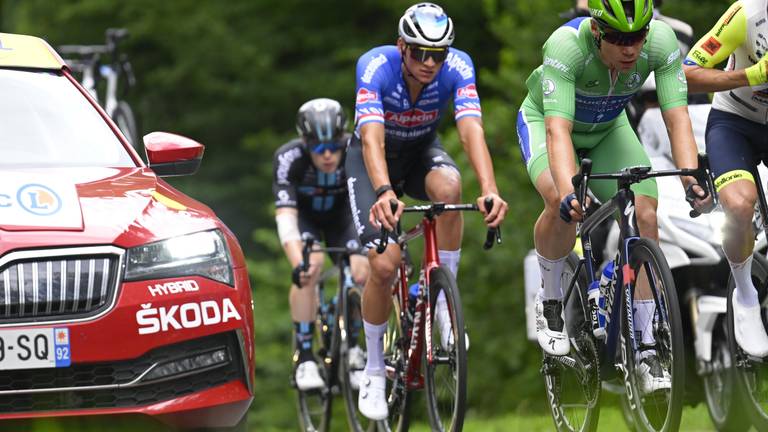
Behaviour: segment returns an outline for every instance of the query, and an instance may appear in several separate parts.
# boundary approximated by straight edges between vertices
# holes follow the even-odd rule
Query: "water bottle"
[[[614,261],[610,261],[605,267],[601,273],[601,277],[599,282],[598,299],[597,303],[598,307],[598,324],[603,330],[602,334],[605,334],[606,318],[607,315],[605,301],[606,303],[606,297],[612,285],[614,276]]]
[[[588,291],[588,302],[593,335],[597,338],[601,339],[605,338],[606,334],[604,324],[604,320],[601,326],[600,298],[600,290],[598,281],[593,281],[590,285]]]
[[[409,286],[408,301],[408,308],[412,317],[415,312],[415,308],[420,289],[420,282],[416,282]]]

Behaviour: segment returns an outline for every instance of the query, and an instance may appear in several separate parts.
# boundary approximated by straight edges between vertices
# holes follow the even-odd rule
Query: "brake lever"
[[[501,230],[499,226],[495,228],[488,228],[485,243],[484,241],[483,248],[484,250],[488,250],[492,248],[495,243],[501,244]],[[487,213],[490,213],[493,207],[493,198],[487,197],[484,201],[484,206]]]
[[[379,254],[383,253],[386,249],[388,242],[389,231],[382,224],[381,231],[379,239],[379,243],[376,248],[376,252]],[[390,208],[392,213],[395,214],[397,210],[398,206],[398,202],[394,199],[390,199]]]

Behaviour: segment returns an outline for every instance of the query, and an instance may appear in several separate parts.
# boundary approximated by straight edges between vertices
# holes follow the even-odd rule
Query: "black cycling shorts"
[[[751,180],[754,184],[754,178],[752,174],[761,158],[768,156],[768,125],[760,124],[728,112],[712,109],[708,118],[706,130],[706,146],[710,167],[715,179],[715,188],[718,192],[725,186],[737,180]]]
[[[429,200],[425,188],[425,178],[429,171],[440,168],[448,168],[459,172],[456,164],[446,152],[435,135],[426,140],[412,143],[397,150],[385,149],[389,177],[392,185],[398,193],[404,193],[410,197],[425,201]],[[352,216],[356,232],[360,239],[360,243],[369,248],[376,247],[380,235],[380,228],[369,224],[369,211],[377,199],[363,160],[361,139],[355,134],[350,141],[346,154],[345,169],[347,176],[347,185]],[[390,241],[396,241],[394,234],[390,234]]]
[[[317,240],[324,241],[327,247],[346,247],[347,249],[354,250],[357,255],[362,253],[360,245],[352,220],[351,214],[347,205],[334,211],[322,213],[308,212],[299,212],[298,219],[298,223],[301,234],[309,233]],[[338,253],[329,254],[334,263],[337,263],[340,256]]]

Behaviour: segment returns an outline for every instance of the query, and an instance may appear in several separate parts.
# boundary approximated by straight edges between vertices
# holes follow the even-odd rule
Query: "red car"
[[[169,186],[160,176],[192,174],[199,168],[204,146],[179,135],[156,132],[143,138],[149,164],[145,164],[105,113],[72,76],[63,61],[47,43],[38,38],[0,33],[0,226],[0,419],[83,415],[144,414],[178,427],[245,430],[247,412],[253,397],[254,363],[252,296],[242,250],[232,232],[207,207]]]

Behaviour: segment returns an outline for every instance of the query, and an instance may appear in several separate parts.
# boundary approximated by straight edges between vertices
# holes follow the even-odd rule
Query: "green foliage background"
[[[351,115],[354,102],[354,68],[357,57],[374,46],[395,41],[397,19],[412,1],[337,0],[111,1],[0,0],[0,31],[33,34],[47,39],[52,45],[102,42],[107,27],[127,27],[132,35],[126,44],[139,84],[128,96],[138,116],[142,133],[157,130],[175,131],[206,144],[205,162],[197,176],[172,181],[177,187],[211,206],[236,233],[247,255],[255,299],[257,345],[257,395],[251,411],[251,424],[258,429],[295,429],[294,396],[288,385],[291,325],[287,309],[288,268],[275,234],[271,193],[271,159],[274,149],[294,135],[295,110],[307,99],[324,96],[339,99]],[[531,185],[520,159],[515,128],[516,111],[525,94],[524,79],[541,61],[540,46],[562,20],[557,15],[573,5],[567,0],[443,0],[442,4],[454,19],[457,36],[455,46],[471,53],[478,73],[478,86],[483,102],[485,128],[501,193],[510,204],[511,211],[504,227],[504,245],[487,254],[480,246],[484,232],[478,217],[467,217],[459,280],[471,338],[469,394],[470,416],[486,417],[540,411],[545,400],[539,370],[541,353],[526,339],[523,303],[522,259],[532,246],[532,226],[542,206]],[[698,36],[716,21],[729,2],[724,0],[666,0],[663,11],[693,24]],[[468,199],[477,195],[476,184],[449,118],[442,125],[443,141],[464,172],[464,195]]]

